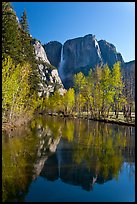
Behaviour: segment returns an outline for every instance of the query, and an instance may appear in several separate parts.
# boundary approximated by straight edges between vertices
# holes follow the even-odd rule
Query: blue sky
[[[117,51],[121,53],[125,62],[135,59],[135,3],[133,2],[12,2],[12,5],[19,19],[24,9],[26,9],[27,13],[30,32],[31,35],[39,40],[44,44],[50,41],[56,40],[63,43],[67,40],[72,38],[81,37],[88,34],[94,34],[97,40],[103,39],[115,45],[117,50]]]

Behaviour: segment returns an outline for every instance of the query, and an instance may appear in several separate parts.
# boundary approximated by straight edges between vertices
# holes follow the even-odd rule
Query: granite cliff
[[[101,41],[98,41],[101,52],[103,63],[104,64],[106,64],[107,63],[109,67],[112,67],[113,65],[116,61],[120,61],[122,65],[124,62],[124,61],[121,54],[116,51],[116,47],[112,44],[104,40],[99,40]]]
[[[73,75],[81,71],[86,75],[87,75],[91,67],[93,69],[98,65],[103,65],[107,63],[112,69],[113,64],[119,61],[121,62],[121,66],[125,68],[126,70],[128,66],[129,65],[125,63],[121,54],[117,52],[116,47],[112,44],[104,40],[99,40],[98,42],[95,36],[95,35],[90,34],[86,35],[86,36],[68,40],[62,45],[59,42],[55,41],[46,44],[44,47],[48,57],[48,59],[52,65],[56,66],[58,69],[60,77],[62,80],[65,87],[66,88],[72,87],[73,85]]]
[[[52,65],[56,67],[59,67],[59,65],[61,58],[61,54],[62,44],[56,41],[51,41],[53,42],[50,42],[46,44],[43,45],[44,48],[46,53],[47,57]]]
[[[40,42],[34,40],[33,45],[35,49],[36,58],[38,62],[39,75],[41,80],[41,83],[39,85],[39,93],[38,91],[39,96],[48,96],[52,94],[57,90],[62,95],[64,94],[65,90],[61,80],[59,76],[57,68],[50,64],[49,60],[48,59],[45,51],[43,47]]]

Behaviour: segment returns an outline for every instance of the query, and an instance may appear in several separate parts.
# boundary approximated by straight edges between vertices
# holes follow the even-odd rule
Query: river
[[[41,202],[83,202],[97,202],[128,202],[135,201],[135,127],[118,125],[95,121],[80,119],[71,119],[54,116],[42,116],[40,115],[31,121],[27,126],[14,130],[8,134],[3,131],[2,138],[2,198],[3,202],[36,202],[34,201]]]

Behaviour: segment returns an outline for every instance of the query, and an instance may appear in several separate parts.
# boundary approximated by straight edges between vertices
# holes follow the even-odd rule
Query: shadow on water
[[[63,182],[71,185],[80,186],[87,191],[92,191],[95,183],[102,184],[113,179],[118,180],[118,176],[125,161],[130,170],[129,173],[130,175],[134,174],[135,150],[135,128],[133,127],[121,126],[117,125],[77,119],[66,119],[55,117],[49,117],[51,116],[44,117],[40,116],[29,124],[30,125],[22,130],[11,131],[10,136],[3,133],[2,140],[2,191],[3,201],[24,201],[26,196],[29,192],[30,185],[40,176],[44,178],[48,181],[52,181],[53,182],[59,179]]]

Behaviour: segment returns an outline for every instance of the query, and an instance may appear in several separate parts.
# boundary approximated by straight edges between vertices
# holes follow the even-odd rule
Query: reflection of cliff
[[[86,164],[87,163],[83,162],[79,164],[75,164],[77,163],[73,162],[73,152],[68,150],[59,150],[61,155],[62,155],[61,160],[60,162],[59,160],[60,166],[60,174],[59,176],[62,181],[69,184],[75,185],[82,186],[82,188],[88,191],[92,189],[92,185],[96,176],[91,171],[91,169],[88,169]]]
[[[53,181],[57,179],[58,179],[59,174],[58,169],[58,161],[56,155],[57,154],[52,154],[45,162],[45,164],[40,174],[41,176],[45,177],[49,180]]]
[[[48,180],[52,181],[56,180],[60,178],[63,182],[74,185],[82,186],[82,188],[89,191],[92,187],[92,183],[95,182],[95,178],[93,174],[87,168],[85,164],[78,165],[72,162],[72,152],[68,150],[66,151],[64,150],[61,152],[62,156],[61,160],[62,161],[58,160],[58,153],[53,155],[48,158],[40,174],[40,176],[44,177]]]
[[[58,144],[60,140],[60,137],[59,137],[55,139],[54,139],[50,137],[48,140],[48,141],[45,145],[43,138],[42,139],[42,143],[39,147],[37,153],[37,159],[34,165],[33,175],[33,179],[35,179],[41,172],[41,171],[44,167],[45,162],[48,158],[50,154],[51,156],[56,150]],[[40,142],[41,144],[41,141]]]
[[[81,152],[82,150],[85,157],[85,158],[82,157],[82,159],[78,164],[76,159],[75,161],[75,156],[80,157],[80,153],[78,150],[78,143],[77,145],[77,149],[74,148],[74,144],[73,143],[69,143],[67,140],[62,138],[59,143],[57,149],[57,151],[46,160],[43,168],[40,174],[40,176],[44,177],[48,180],[53,181],[59,179],[63,182],[73,185],[81,186],[83,189],[88,191],[92,190],[93,186],[95,183],[102,184],[114,178],[114,177],[117,178],[119,172],[122,166],[123,162],[124,161],[128,160],[129,161],[134,161],[134,157],[135,153],[134,151],[134,147],[131,147],[129,152],[126,152],[127,147],[119,149],[116,150],[113,154],[110,152],[103,153],[104,151],[102,150],[102,154],[100,157],[98,150],[94,150],[92,155],[90,150],[88,153],[88,162],[86,161],[86,152],[89,151],[85,148],[80,149]]]

